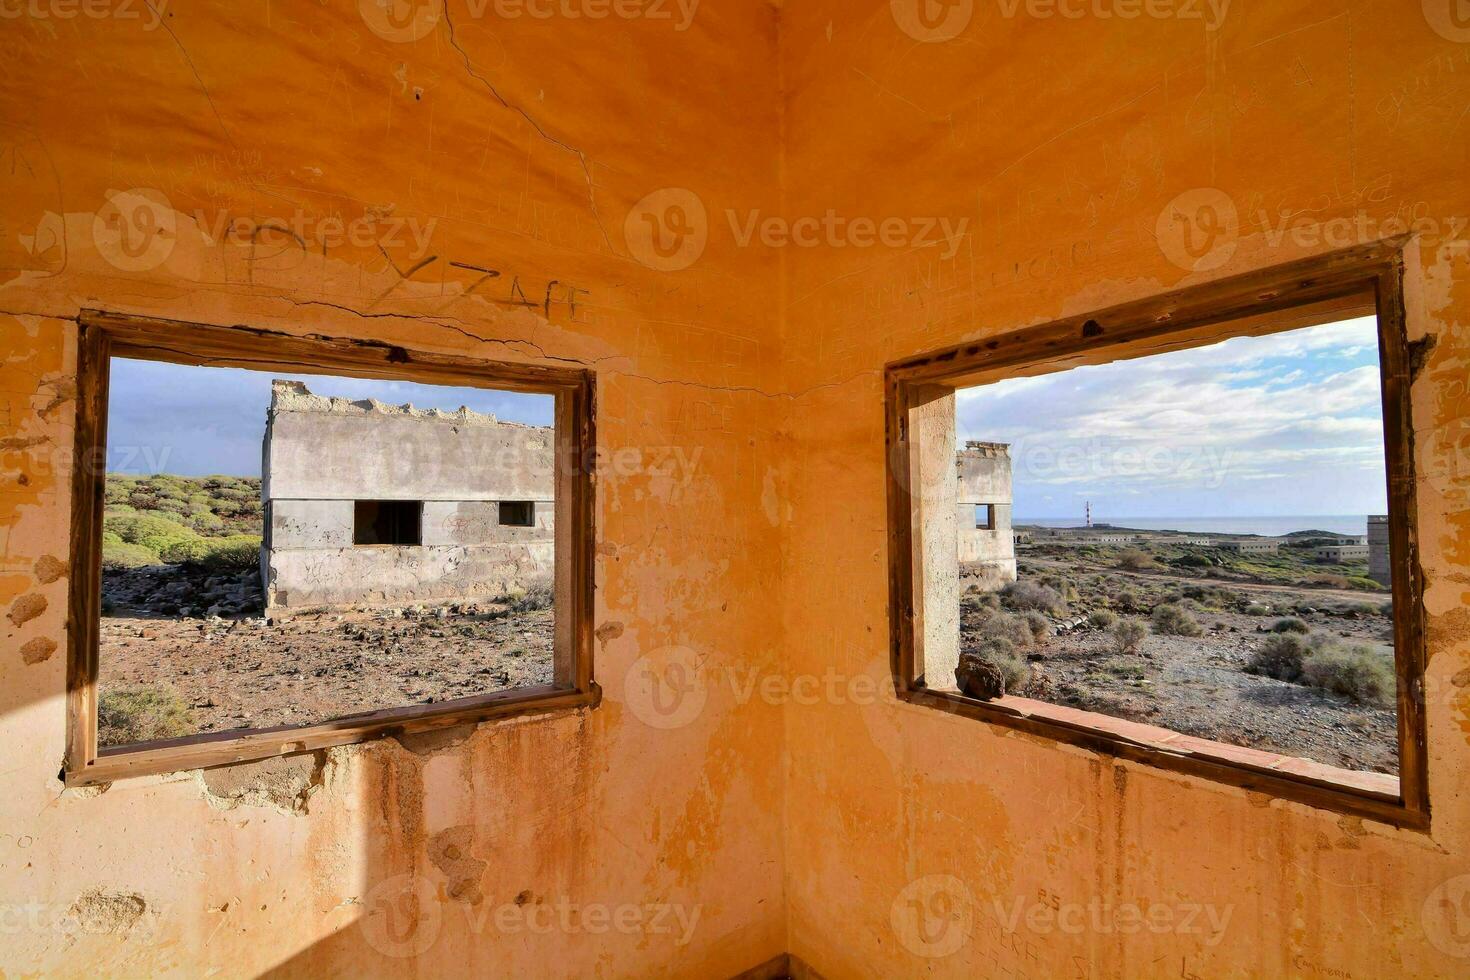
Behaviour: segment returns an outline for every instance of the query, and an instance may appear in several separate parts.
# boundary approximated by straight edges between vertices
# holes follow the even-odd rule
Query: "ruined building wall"
[[[552,428],[507,423],[466,410],[448,413],[314,396],[305,385],[276,381],[266,428],[261,484],[268,524],[262,551],[262,578],[269,607],[359,603],[399,603],[474,597],[493,598],[551,575],[554,555],[554,433]],[[415,545],[354,545],[355,502],[402,499],[421,506],[421,540]],[[500,502],[525,502],[533,507],[533,526],[502,525]]]
[[[649,711],[637,681],[690,648],[716,678],[778,673],[778,551],[770,437],[779,402],[764,391],[776,360],[771,308],[774,256],[713,235],[674,269],[640,235],[670,187],[716,205],[777,211],[775,12],[758,0],[702,0],[693,18],[501,18],[493,5],[329,1],[288,6],[191,3],[103,5],[108,16],[49,16],[64,5],[30,4],[0,34],[0,618],[0,907],[17,912],[0,941],[0,972],[52,976],[731,976],[783,951],[780,707],[722,684],[672,722]],[[303,335],[318,334],[470,357],[597,369],[596,675],[605,695],[601,706],[239,767],[119,781],[102,793],[62,790],[71,434],[78,311],[90,307]]]
[[[1448,903],[1470,870],[1470,617],[1470,479],[1462,450],[1470,409],[1463,384],[1470,348],[1470,190],[1463,110],[1470,97],[1470,39],[1441,2],[1122,4],[917,4],[884,0],[794,0],[782,9],[789,214],[900,222],[902,246],[844,238],[836,248],[789,249],[785,356],[793,399],[783,412],[788,518],[783,596],[792,675],[887,677],[889,636],[883,365],[929,351],[1296,259],[1424,218],[1408,267],[1410,336],[1425,357],[1412,385],[1421,557],[1427,576],[1429,772],[1433,830],[1412,833],[1098,755],[916,705],[846,700],[788,707],[787,899],[792,950],[827,977],[1464,976],[1468,918]],[[1170,924],[1134,927],[1124,916],[1155,905]],[[916,908],[931,912],[928,932],[911,929]],[[954,247],[940,232],[966,222]],[[1200,18],[1224,7],[1215,31]]]
[[[978,578],[983,588],[995,588],[1016,580],[1017,573],[1012,525],[1012,462],[1007,444],[971,441],[956,456],[959,513],[958,526],[958,557],[964,572],[973,578]],[[990,527],[978,527],[979,520],[988,513]],[[989,511],[977,511],[977,504],[989,506]]]

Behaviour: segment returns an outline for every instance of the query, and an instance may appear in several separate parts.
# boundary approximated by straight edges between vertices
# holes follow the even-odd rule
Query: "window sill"
[[[1342,769],[1301,758],[1207,740],[1162,728],[1020,697],[1004,697],[991,702],[978,701],[957,692],[918,687],[899,694],[902,700],[991,723],[1145,765],[1191,775],[1336,812],[1348,813],[1411,829],[1428,830],[1428,815],[1408,808],[1402,798],[1398,776]]]
[[[223,766],[445,728],[519,715],[560,714],[599,706],[602,689],[594,682],[586,692],[547,685],[513,689],[431,705],[416,705],[344,717],[313,725],[235,732],[219,732],[101,749],[96,759],[79,771],[66,771],[62,776],[67,787],[90,786],[125,778]]]

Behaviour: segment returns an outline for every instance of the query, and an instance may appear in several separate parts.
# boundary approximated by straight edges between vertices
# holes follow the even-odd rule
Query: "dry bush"
[[[1024,580],[1019,580],[1008,584],[1000,591],[1000,603],[1010,610],[1033,610],[1056,615],[1065,609],[1065,602],[1056,590],[1044,585]]]
[[[1381,704],[1391,701],[1397,688],[1392,656],[1366,643],[1327,643],[1309,653],[1303,665],[1302,682],[1358,702]]]
[[[1311,632],[1310,626],[1300,619],[1295,617],[1284,617],[1276,621],[1271,628],[1274,633],[1289,633],[1306,634]]]
[[[1155,568],[1158,564],[1152,556],[1147,552],[1137,548],[1126,548],[1119,552],[1117,558],[1117,566],[1124,569],[1135,570],[1141,570]]]
[[[1299,681],[1302,675],[1304,662],[1311,648],[1299,635],[1284,633],[1268,637],[1252,658],[1246,668],[1248,672],[1271,677],[1279,680],[1293,682]]]
[[[195,727],[189,707],[172,688],[133,687],[103,691],[98,703],[98,744],[107,746],[183,736],[192,733]]]
[[[1188,609],[1180,605],[1172,603],[1163,603],[1154,608],[1151,619],[1153,631],[1158,634],[1190,637],[1202,635],[1203,630]]]
[[[552,583],[549,578],[538,578],[527,583],[522,593],[514,597],[509,604],[512,611],[524,613],[552,608],[554,602],[554,592]]]
[[[1137,652],[1148,633],[1147,627],[1140,621],[1136,619],[1121,619],[1114,624],[1111,629],[1111,639],[1113,647],[1119,654],[1132,654]]]
[[[999,668],[1004,677],[1006,693],[1019,693],[1030,677],[1030,669],[1022,655],[1018,652],[1015,644],[1003,636],[987,636],[965,651]]]
[[[1118,616],[1113,612],[1106,610],[1094,610],[1089,615],[1088,620],[1090,625],[1099,628],[1107,628],[1113,626],[1118,620]]]

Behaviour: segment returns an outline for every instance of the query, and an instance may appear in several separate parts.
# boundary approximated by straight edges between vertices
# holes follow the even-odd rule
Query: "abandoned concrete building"
[[[1470,29],[1463,0],[998,0],[507,0],[324,0],[291,4],[12,0],[0,17],[0,846],[0,974],[6,977],[417,978],[1052,978],[1463,978],[1470,974],[1470,251]],[[1367,514],[1371,574],[1394,589],[1371,616],[1303,616],[1393,648],[1387,703],[1373,707],[1229,666],[1238,689],[1311,698],[1333,741],[1378,725],[1397,753],[1395,774],[1342,768],[1151,726],[1157,686],[1116,677],[1129,718],[1009,693],[988,702],[955,689],[960,549],[1012,576],[1010,492],[977,475],[1006,457],[956,438],[966,391],[1348,320],[1378,324],[1382,359],[1352,363],[1385,411],[1350,420],[1387,452],[1386,504],[1322,488],[1323,510]],[[471,386],[490,373],[559,400],[554,431],[278,392],[267,455],[270,582],[277,608],[488,592],[550,561],[581,606],[570,622],[557,592],[556,681],[543,690],[465,694],[466,706],[397,700],[352,721],[220,731],[100,748],[102,629],[133,630],[141,655],[156,624],[109,617],[99,600],[105,478],[129,446],[113,380],[123,361]],[[1187,385],[1247,421],[1189,444],[1211,450],[1275,414],[1303,423],[1260,467],[1287,473],[1319,447],[1314,414],[1281,391],[1235,401],[1242,366],[1198,356]],[[1155,398],[1141,372],[1106,436],[1142,445],[1196,407]],[[578,545],[549,554],[549,480],[530,464],[570,432],[579,441],[578,494],[557,491],[556,531]],[[193,678],[232,670],[208,645],[229,630],[263,646],[272,629],[258,618],[197,626]],[[1258,649],[1276,616],[1218,632],[1213,611],[1198,616],[1207,639]],[[1269,740],[1263,697],[1229,698],[1235,728]],[[1147,612],[1129,613],[1149,651],[1186,655],[1198,637],[1156,635]],[[1330,400],[1359,385],[1338,380],[1306,351],[1303,371]],[[167,716],[195,703],[147,685],[130,700]],[[288,662],[268,681],[309,700],[314,676]],[[452,655],[455,624],[423,619],[435,653]],[[1077,640],[1112,658],[1111,633],[1080,626]],[[177,412],[186,392],[148,390],[156,414]],[[341,655],[351,665],[393,652],[374,640]],[[481,458],[504,448],[526,463],[488,471]],[[698,462],[684,475],[659,464],[675,453]]]
[[[957,523],[958,555],[966,573],[981,580],[985,587],[996,587],[1016,580],[1017,572],[1012,525],[1012,466],[1008,444],[970,440],[956,454],[958,519]]]
[[[1387,515],[1370,515],[1367,519],[1367,532],[1366,541],[1368,549],[1367,555],[1369,563],[1369,576],[1376,581],[1385,586],[1391,585],[1392,577],[1390,558],[1389,533],[1389,524]]]
[[[552,429],[503,421],[462,408],[454,413],[313,395],[302,382],[274,381],[263,446],[262,489],[266,526],[262,547],[262,578],[269,607],[410,603],[467,598],[495,598],[552,573],[554,527]]]

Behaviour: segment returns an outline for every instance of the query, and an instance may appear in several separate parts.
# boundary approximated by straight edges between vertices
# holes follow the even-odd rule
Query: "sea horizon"
[[[1296,531],[1319,530],[1340,534],[1361,536],[1367,533],[1367,514],[1345,515],[1291,515],[1167,517],[1123,516],[1094,517],[1093,524],[1141,530],[1165,531],[1169,530],[1195,533],[1248,534],[1276,537]],[[1086,522],[1080,517],[1048,518],[1012,517],[1012,526],[1027,525],[1046,527],[1082,527]]]

